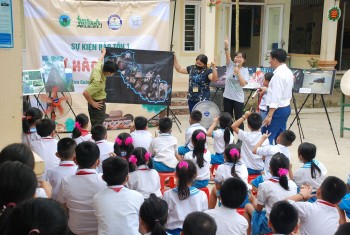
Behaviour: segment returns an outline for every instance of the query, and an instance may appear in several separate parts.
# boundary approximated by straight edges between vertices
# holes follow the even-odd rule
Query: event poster
[[[303,73],[303,81],[302,86],[303,87],[299,88],[299,93],[325,94],[329,95],[333,93],[334,84],[335,76],[335,70],[304,70]]]
[[[107,95],[106,102],[115,103],[149,104],[166,105],[170,104],[171,97],[173,74],[173,69],[174,57],[172,52],[158,51],[134,50],[107,48],[107,52],[105,57],[105,61],[112,61],[116,64],[117,72],[112,76],[107,78],[106,87],[106,91]]]
[[[41,71],[39,70],[24,70],[22,73],[22,91],[23,95],[33,95],[38,94],[43,91],[44,87],[44,83]]]
[[[14,44],[13,43],[13,27],[12,6],[12,0],[0,0],[0,48],[13,48]]]

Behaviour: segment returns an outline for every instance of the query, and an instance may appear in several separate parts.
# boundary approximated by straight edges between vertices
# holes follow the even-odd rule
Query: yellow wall
[[[22,104],[22,91],[21,87],[22,65],[21,59],[22,39],[20,17],[15,17],[20,15],[20,1],[14,0],[12,2],[13,18],[14,48],[8,49],[0,49],[0,56],[1,60],[0,67],[0,76],[2,80],[2,84],[0,87],[0,100],[1,114],[0,131],[1,129],[0,148],[1,148],[8,144],[15,142],[20,142],[21,130]]]
[[[314,54],[315,55],[309,54],[296,54],[290,53],[290,67],[293,68],[309,69],[310,67],[307,61],[307,59],[308,61],[311,57],[319,60],[320,59],[320,55]]]

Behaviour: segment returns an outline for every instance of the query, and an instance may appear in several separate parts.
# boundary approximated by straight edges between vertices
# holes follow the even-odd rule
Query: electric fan
[[[218,116],[219,116],[220,112],[220,110],[219,108],[214,102],[210,101],[201,101],[194,106],[193,110],[197,110],[201,112],[202,114],[202,119],[200,123],[201,125],[207,129],[210,127],[213,122],[213,119]]]
[[[39,93],[38,98],[39,105],[43,110],[45,115],[52,119],[53,120],[59,119],[65,116],[69,111],[72,105],[72,100],[71,95],[67,92],[60,92],[57,86],[53,86],[51,90],[51,92],[47,92],[46,93],[45,88]]]

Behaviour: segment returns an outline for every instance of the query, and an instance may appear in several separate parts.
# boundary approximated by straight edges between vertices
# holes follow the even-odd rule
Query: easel
[[[294,95],[294,92],[292,93],[294,106],[296,113],[296,115],[293,120],[288,129],[290,129],[293,124],[295,120],[297,120],[299,132],[300,137],[301,139],[301,132],[303,137],[304,139],[304,135],[301,126],[300,117],[299,119],[299,114],[307,101],[311,94],[308,94],[301,107],[298,112],[297,110],[296,103]],[[324,108],[327,118],[330,128],[335,144],[338,154],[339,156],[340,154],[337,143],[331,123],[326,105],[325,101],[324,100],[324,95],[320,93],[322,104]],[[302,138],[301,141],[302,143]]]

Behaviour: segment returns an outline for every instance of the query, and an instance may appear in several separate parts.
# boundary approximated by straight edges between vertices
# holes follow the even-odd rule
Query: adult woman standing
[[[191,65],[186,67],[187,68],[182,68],[178,62],[176,57],[174,54],[174,67],[177,72],[184,74],[189,74],[189,82],[188,97],[187,95],[188,101],[189,110],[191,113],[193,108],[198,102],[206,100],[210,100],[210,90],[209,85],[211,81],[217,81],[218,77],[215,62],[211,62],[211,68],[207,68],[208,59],[206,55],[199,54],[196,59],[195,65]]]
[[[248,69],[242,66],[246,60],[246,54],[240,51],[236,52],[234,55],[234,60],[232,61],[229,50],[229,43],[227,38],[224,42],[224,46],[226,58],[226,64],[227,68],[226,73],[226,77],[225,90],[223,95],[224,99],[223,101],[224,107],[224,112],[228,112],[232,117],[234,113],[235,121],[242,117],[243,113],[244,105],[244,93],[243,88],[247,83],[249,79],[249,74]],[[243,131],[243,122],[240,127]]]

